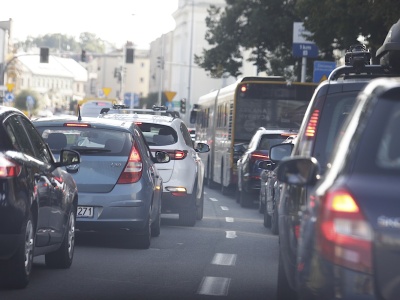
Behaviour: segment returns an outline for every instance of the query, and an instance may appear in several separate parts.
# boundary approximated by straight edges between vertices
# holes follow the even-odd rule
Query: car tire
[[[263,214],[265,210],[265,204],[262,200],[261,192],[260,190],[259,201],[259,205],[258,210],[260,214]]]
[[[159,208],[157,214],[156,219],[152,222],[151,227],[151,237],[158,237],[160,235],[161,231],[161,208]]]
[[[32,269],[33,259],[33,255],[35,243],[35,227],[33,221],[32,215],[30,212],[27,221],[24,223],[20,241],[19,242],[18,248],[14,255],[8,260],[3,262],[0,267],[1,276],[0,277],[0,282],[1,286],[8,288],[16,289],[20,289],[24,288],[28,285],[30,276]]]
[[[151,240],[151,232],[150,211],[144,228],[141,234],[135,235],[134,236],[134,245],[135,245],[137,249],[148,249],[150,248]]]
[[[249,193],[245,192],[242,190],[240,193],[240,203],[241,207],[248,207],[250,206],[250,202],[249,197],[251,200],[251,195]]]
[[[297,300],[297,295],[296,293],[290,286],[285,273],[281,256],[281,254],[279,254],[278,270],[277,291],[277,295],[276,299],[279,300]]]
[[[63,268],[65,269],[70,267],[72,263],[74,254],[75,238],[75,226],[76,220],[75,215],[75,211],[73,208],[69,215],[66,232],[64,233],[64,237],[60,247],[56,251],[49,253],[45,254],[45,263],[47,267],[54,268]]]
[[[265,228],[271,228],[271,217],[268,213],[267,209],[265,209],[264,212],[264,221],[263,223]]]
[[[199,221],[203,219],[204,209],[204,187],[202,190],[200,203],[196,208],[196,220],[200,220]]]
[[[277,207],[275,206],[270,219],[271,225],[271,231],[273,235],[278,235],[279,232],[278,227],[278,222]]]

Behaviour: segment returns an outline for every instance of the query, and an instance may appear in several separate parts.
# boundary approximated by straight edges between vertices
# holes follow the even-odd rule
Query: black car
[[[337,68],[330,74],[329,78],[318,86],[307,110],[298,134],[297,140],[292,151],[288,151],[292,159],[298,157],[316,159],[320,166],[319,175],[323,177],[332,151],[336,144],[337,138],[342,133],[341,129],[344,121],[354,105],[358,94],[372,79],[379,77],[391,77],[400,75],[400,70],[382,62],[383,64],[370,65],[370,54],[363,45],[355,45],[346,54],[346,65]],[[309,203],[313,185],[303,185],[293,184],[294,180],[283,183],[278,210],[279,218],[279,259],[277,293],[278,299],[297,299],[297,270],[303,266],[297,264],[298,241],[302,236],[300,232],[301,217],[304,209]],[[271,149],[271,160],[277,163],[281,157],[275,158]],[[281,181],[279,174],[281,166],[278,164],[278,180]],[[287,147],[287,145],[278,145],[274,147]],[[367,147],[374,147],[373,143]],[[342,276],[342,280],[348,280]],[[296,179],[301,181],[301,177]],[[322,297],[321,299],[330,299]]]
[[[400,188],[400,98],[400,78],[395,79],[376,79],[370,82],[360,94],[357,102],[343,128],[343,135],[332,153],[331,162],[322,179],[317,182],[320,167],[314,158],[296,158],[281,162],[278,174],[280,180],[294,186],[314,185],[317,181],[314,191],[309,195],[309,200],[302,217],[297,261],[298,279],[298,292],[301,299],[399,299],[400,287],[398,280],[400,276],[400,234],[399,230],[400,210],[399,200]],[[299,181],[295,178],[304,177],[304,181]]]
[[[260,161],[269,159],[269,148],[274,145],[279,144],[286,140],[288,136],[296,134],[296,131],[289,129],[267,129],[261,126],[253,135],[246,150],[237,162],[238,180],[236,199],[242,207],[248,206],[259,200],[260,186],[260,174],[262,170],[258,165]]]
[[[69,268],[72,263],[74,251],[75,227],[78,198],[77,187],[73,178],[68,172],[77,172],[80,161],[80,156],[78,152],[70,150],[61,150],[59,163],[55,161],[51,151],[34,127],[30,120],[20,111],[10,107],[0,106],[0,243],[0,286],[14,288],[24,288],[29,282],[34,256],[45,255],[45,262],[47,266],[54,268]],[[66,171],[62,166],[69,166]]]

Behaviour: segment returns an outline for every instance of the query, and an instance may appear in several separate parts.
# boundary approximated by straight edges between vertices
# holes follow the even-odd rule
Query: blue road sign
[[[131,103],[133,103],[133,107],[131,108],[139,107],[139,95],[134,93],[132,93],[128,92],[124,94],[124,104],[127,106],[131,107]]]
[[[14,100],[14,94],[10,92],[7,92],[4,99],[6,103],[7,102],[13,102]]]
[[[306,57],[311,58],[318,57],[318,47],[313,43],[294,43],[292,44],[293,56],[296,57]]]
[[[318,83],[327,79],[332,71],[336,68],[336,64],[335,62],[325,61],[314,61],[313,81],[313,82]]]

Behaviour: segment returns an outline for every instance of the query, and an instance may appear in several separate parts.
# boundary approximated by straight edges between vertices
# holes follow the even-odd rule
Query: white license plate
[[[94,216],[93,215],[94,207],[86,206],[78,206],[77,211],[77,217],[89,218]]]

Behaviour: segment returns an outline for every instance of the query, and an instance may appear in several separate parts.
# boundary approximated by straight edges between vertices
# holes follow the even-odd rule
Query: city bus
[[[292,129],[297,131],[300,127],[304,115],[315,89],[318,84],[310,83],[288,82],[283,77],[271,76],[267,77],[245,77],[232,84],[199,97],[198,103],[194,105],[190,115],[190,122],[195,125],[196,136],[194,141],[207,143],[212,151],[201,155],[205,168],[205,183],[211,187],[216,184],[220,184],[221,189],[224,193],[230,190],[236,190],[237,184],[237,161],[244,152],[251,138],[259,127],[263,127],[267,129]]]

